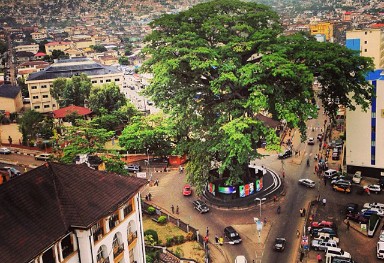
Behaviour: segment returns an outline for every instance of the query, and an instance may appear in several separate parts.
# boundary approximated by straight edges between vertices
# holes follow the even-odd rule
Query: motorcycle
[[[279,205],[277,209],[277,214],[280,214],[281,210],[281,207]]]
[[[310,166],[310,162],[308,158],[307,160],[307,166],[309,167]]]

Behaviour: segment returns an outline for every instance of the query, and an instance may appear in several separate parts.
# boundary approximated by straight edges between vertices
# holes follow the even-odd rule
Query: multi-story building
[[[317,22],[319,23],[311,24],[309,25],[310,29],[310,34],[313,35],[319,35],[317,34],[325,35],[326,40],[332,42],[333,42],[333,24],[332,24],[328,22]]]
[[[72,42],[50,42],[46,44],[45,43],[45,48],[47,56],[48,55],[52,55],[53,50],[59,50],[65,52],[65,50],[71,48],[73,44]]]
[[[39,45],[37,44],[32,44],[28,45],[20,45],[15,47],[15,52],[22,52],[20,51],[32,52],[34,54],[38,53],[39,47]]]
[[[347,173],[353,173],[356,171],[362,171],[362,176],[377,177],[384,176],[384,146],[384,70],[380,69],[370,73],[367,78],[374,88],[374,92],[375,96],[372,97],[370,108],[365,112],[358,105],[355,111],[348,110],[346,116],[346,155]]]
[[[23,107],[22,97],[21,92],[21,90],[19,86],[14,86],[10,84],[4,84],[0,85],[0,110],[11,113],[20,112]]]
[[[47,39],[47,34],[44,32],[32,32],[31,35],[32,39],[36,41],[40,41],[45,39],[46,37]]]
[[[346,46],[351,49],[359,51],[361,56],[367,57],[371,57],[374,61],[375,69],[380,69],[384,68],[384,33],[382,29],[376,28],[369,28],[369,29],[346,31]]]
[[[103,171],[93,170],[84,164],[78,165],[74,164],[70,165],[49,162],[3,184],[0,193],[0,215],[1,221],[0,236],[6,239],[0,247],[0,257],[2,263],[65,263],[81,263],[130,262],[145,263],[145,253],[140,196],[140,189],[146,184],[147,180],[131,176],[126,177]]]
[[[50,89],[53,85],[54,80],[58,78],[71,78],[72,76],[84,73],[90,78],[93,85],[101,85],[106,83],[115,82],[120,88],[122,91],[123,77],[123,72],[120,71],[113,67],[102,65],[88,58],[72,58],[74,59],[61,60],[44,69],[42,71],[30,74],[26,82],[28,86],[29,95],[31,100],[30,105],[32,109],[38,112],[45,113],[50,112],[59,108],[59,106],[55,99],[50,95]]]

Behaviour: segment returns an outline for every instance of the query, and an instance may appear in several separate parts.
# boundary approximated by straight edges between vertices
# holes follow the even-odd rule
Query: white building
[[[102,85],[106,83],[114,82],[119,86],[121,91],[124,78],[123,72],[122,72],[114,67],[102,65],[88,58],[72,58],[74,59],[61,60],[55,63],[41,71],[30,74],[26,82],[28,86],[29,96],[31,100],[31,109],[41,113],[51,112],[58,109],[59,106],[55,99],[50,95],[50,88],[53,87],[53,82],[58,78],[71,78],[72,76],[84,73],[90,78],[93,85]]]
[[[129,176],[127,177],[91,169],[84,165],[68,165],[50,162],[13,179],[2,185],[0,193],[0,216],[2,224],[0,231],[0,236],[4,239],[0,248],[0,258],[2,263],[88,263],[92,262],[97,263],[145,263],[145,250],[142,221],[142,215],[139,190],[146,184],[147,180]]]
[[[367,78],[374,87],[375,95],[371,101],[371,106],[365,113],[358,105],[355,111],[348,110],[346,114],[346,161],[348,173],[353,173],[358,170],[362,171],[362,176],[377,177],[384,176],[384,91],[384,70],[380,69],[370,73]]]

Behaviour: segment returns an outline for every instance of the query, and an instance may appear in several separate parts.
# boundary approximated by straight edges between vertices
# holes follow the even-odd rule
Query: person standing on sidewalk
[[[319,262],[317,263],[322,262],[322,258],[320,254],[317,254],[317,262]]]

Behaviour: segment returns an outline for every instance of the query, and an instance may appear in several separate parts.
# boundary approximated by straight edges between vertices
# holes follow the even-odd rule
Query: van
[[[245,257],[246,256],[240,255],[235,258],[235,263],[247,263],[247,261]]]
[[[332,169],[328,169],[328,170],[324,172],[324,177],[329,178],[331,178],[335,176],[335,174],[336,176],[338,172],[336,170]]]
[[[353,176],[352,181],[357,184],[360,184],[361,180],[362,180],[361,171],[356,171],[354,175]]]
[[[326,251],[325,257],[326,259],[326,263],[330,263],[332,262],[332,258],[337,257],[335,256],[342,258],[351,258],[351,254],[342,250],[341,248],[335,248],[329,247]]]
[[[377,258],[380,259],[384,259],[384,242],[380,241],[377,244]]]

